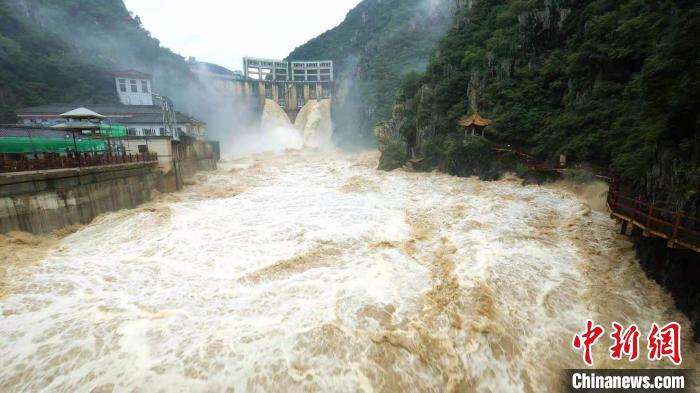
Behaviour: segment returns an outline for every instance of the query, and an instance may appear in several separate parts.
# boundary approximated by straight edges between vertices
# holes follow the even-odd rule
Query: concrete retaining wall
[[[22,231],[38,234],[45,233],[74,224],[87,224],[100,214],[127,208],[133,208],[151,199],[152,191],[158,186],[159,172],[155,163],[134,163],[113,166],[6,174],[0,175],[0,234],[12,231]]]
[[[192,141],[189,143],[178,143],[173,145],[174,162],[173,162],[176,179],[177,189],[182,189],[186,180],[193,178],[198,171],[212,171],[217,169],[217,165],[211,145],[200,141]]]

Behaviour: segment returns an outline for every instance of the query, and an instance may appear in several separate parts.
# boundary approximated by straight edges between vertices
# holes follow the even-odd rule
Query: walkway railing
[[[610,190],[608,194],[608,204],[613,216],[625,222],[623,229],[628,223],[643,230],[645,235],[658,237],[667,240],[670,248],[681,247],[700,252],[700,219],[688,215],[684,212],[671,210],[653,203],[644,202],[640,197],[635,198],[622,194],[619,189],[619,180],[617,176],[606,168],[594,167],[586,167],[596,177],[610,183]],[[497,145],[493,144],[491,149],[497,153],[506,153],[513,154],[533,171],[555,171],[564,174],[577,168],[551,166],[531,155],[524,149],[508,145]]]
[[[673,247],[682,246],[700,253],[700,220],[688,215],[684,212],[670,210],[651,203],[642,201],[639,197],[635,198],[623,195],[612,186],[608,195],[608,205],[611,211],[612,215],[643,230],[646,235],[655,236],[668,240],[669,246]]]
[[[577,170],[584,170],[588,171],[595,177],[607,182],[612,183],[617,181],[618,177],[607,168],[589,165],[580,166],[564,165],[552,165],[533,156],[526,150],[522,148],[508,145],[491,144],[491,150],[499,154],[507,153],[512,154],[517,158],[532,171],[541,172],[556,172],[564,174]]]
[[[6,173],[45,170],[65,169],[123,164],[143,162],[158,162],[158,157],[156,153],[142,153],[138,154],[107,154],[71,156],[64,156],[36,159],[9,160],[0,154],[0,173]]]

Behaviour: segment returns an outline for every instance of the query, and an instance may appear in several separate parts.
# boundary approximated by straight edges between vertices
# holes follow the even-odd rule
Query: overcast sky
[[[140,17],[144,25],[164,46],[185,57],[194,56],[199,60],[215,63],[234,70],[242,69],[242,56],[284,58],[296,47],[340,23],[346,15],[361,0],[187,0],[125,0],[128,9]]]

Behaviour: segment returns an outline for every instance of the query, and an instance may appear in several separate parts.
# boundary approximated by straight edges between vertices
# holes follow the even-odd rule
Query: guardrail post
[[[621,226],[620,234],[625,235],[626,235],[628,226],[628,222],[623,220],[622,219]]]
[[[671,240],[672,243],[676,243],[678,238],[678,235],[682,225],[684,213],[683,211],[677,211],[675,215],[674,223],[673,232]]]

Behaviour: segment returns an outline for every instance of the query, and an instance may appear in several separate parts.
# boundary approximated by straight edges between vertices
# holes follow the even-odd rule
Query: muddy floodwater
[[[559,391],[561,368],[582,368],[582,355],[571,348],[572,335],[583,330],[588,318],[609,328],[610,322],[637,323],[645,335],[651,322],[680,321],[684,338],[692,337],[689,325],[666,294],[643,275],[629,242],[616,234],[615,222],[563,187],[522,186],[516,178],[490,182],[432,174],[376,171],[378,155],[289,151],[225,161],[215,173],[201,174],[184,192],[161,196],[142,208],[105,215],[71,234],[42,238],[19,234],[3,236],[0,303],[0,392],[17,392],[534,392]],[[596,368],[631,366],[607,359],[607,340],[593,350]],[[683,341],[684,367],[698,366],[698,345]],[[670,367],[640,359],[632,367]]]

